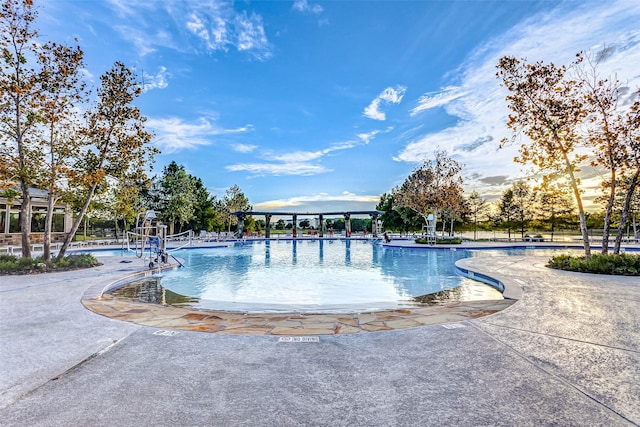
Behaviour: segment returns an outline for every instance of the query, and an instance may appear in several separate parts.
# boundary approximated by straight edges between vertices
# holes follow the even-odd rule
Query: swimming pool
[[[185,268],[167,271],[156,277],[152,289],[163,289],[162,298],[166,299],[168,294],[188,297],[175,299],[196,308],[237,311],[367,311],[414,306],[420,301],[432,299],[483,300],[502,299],[501,292],[491,287],[458,275],[454,265],[457,260],[473,256],[482,256],[524,254],[523,250],[504,249],[473,251],[468,250],[395,248],[365,241],[335,240],[281,240],[277,241],[259,241],[227,247],[178,250],[171,254],[184,260]],[[528,250],[528,253],[547,254],[551,251]],[[419,298],[435,294],[436,298]]]

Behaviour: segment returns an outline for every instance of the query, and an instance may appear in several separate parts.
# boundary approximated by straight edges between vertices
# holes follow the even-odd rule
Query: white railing
[[[187,246],[191,246],[193,241],[193,230],[189,230],[184,232],[172,235],[167,235],[166,238],[167,241],[176,242],[184,242],[180,246],[166,250],[169,252],[175,251],[183,248]]]

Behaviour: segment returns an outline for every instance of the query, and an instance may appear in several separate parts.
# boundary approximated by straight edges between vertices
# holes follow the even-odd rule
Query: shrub
[[[552,257],[549,262],[548,266],[555,269],[598,274],[623,275],[636,276],[640,275],[640,255],[628,254],[610,255],[595,254],[588,260],[583,256],[560,255]]]
[[[0,274],[27,274],[35,272],[43,272],[60,271],[92,267],[100,264],[91,254],[80,254],[78,255],[70,255],[60,260],[55,259],[50,262],[45,262],[42,257],[36,258],[21,258],[11,255],[4,255],[0,256]]]
[[[89,268],[95,266],[99,264],[95,257],[89,254],[79,254],[77,255],[70,255],[62,260],[67,261],[69,267],[74,268]]]
[[[15,255],[14,255],[2,254],[4,255],[0,255],[0,263],[9,262],[15,262],[17,258]]]

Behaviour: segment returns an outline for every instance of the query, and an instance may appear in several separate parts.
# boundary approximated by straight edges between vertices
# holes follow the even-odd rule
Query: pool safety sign
[[[279,337],[279,338],[278,342],[301,343],[315,342],[319,342],[319,337],[315,336],[288,336],[286,337]]]

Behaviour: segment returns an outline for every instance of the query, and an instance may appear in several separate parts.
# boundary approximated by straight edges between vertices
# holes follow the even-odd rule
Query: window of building
[[[65,212],[64,208],[55,208],[54,211],[52,229],[53,232],[63,232],[66,230],[64,229],[65,223]]]
[[[5,233],[7,214],[6,210],[7,208],[6,204],[0,204],[0,233]]]
[[[37,233],[45,232],[45,227],[47,207],[36,206],[32,206],[31,223],[31,228],[30,232]],[[20,218],[21,220],[20,206],[11,206],[8,215],[8,233],[20,233],[21,229]],[[52,224],[52,232],[61,233],[65,231],[65,208],[54,208],[54,212]],[[5,233],[5,229],[7,221],[7,206],[0,204],[0,233]]]
[[[45,227],[47,208],[45,207],[36,207],[32,207],[31,224],[31,232],[45,232]]]
[[[20,233],[21,228],[20,227],[20,217],[21,219],[20,211],[18,206],[15,206],[11,208],[9,216],[9,233]]]

